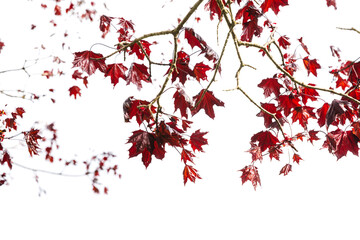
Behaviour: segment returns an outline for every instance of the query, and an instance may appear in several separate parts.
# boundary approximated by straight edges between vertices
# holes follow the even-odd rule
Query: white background
[[[122,103],[130,95],[149,100],[155,94],[162,79],[163,69],[154,85],[145,84],[146,92],[141,94],[133,87],[120,83],[113,89],[109,79],[97,74],[89,78],[89,88],[85,89],[80,82],[75,82],[68,73],[67,79],[54,77],[48,80],[41,76],[44,67],[31,69],[32,77],[28,79],[23,72],[0,74],[1,88],[21,88],[37,91],[46,91],[49,84],[57,86],[55,94],[57,101],[56,106],[44,100],[41,105],[23,101],[27,119],[19,126],[25,129],[33,124],[32,119],[47,122],[55,121],[59,131],[59,140],[63,156],[85,158],[102,151],[112,151],[116,154],[122,176],[120,180],[113,178],[106,179],[110,189],[109,195],[95,195],[87,178],[69,178],[40,174],[40,186],[48,192],[38,198],[38,186],[34,181],[32,172],[14,167],[10,186],[0,187],[0,235],[3,240],[21,239],[215,239],[359,239],[360,210],[359,203],[360,164],[358,157],[351,155],[338,161],[325,150],[319,150],[321,143],[313,146],[309,143],[296,145],[303,160],[299,166],[294,164],[292,172],[286,177],[278,175],[280,169],[287,162],[286,155],[282,162],[265,160],[258,165],[262,184],[255,192],[250,182],[242,185],[239,170],[250,163],[250,154],[245,152],[249,147],[249,139],[255,133],[263,129],[263,120],[255,116],[258,111],[241,93],[220,91],[234,86],[234,71],[232,49],[228,48],[229,57],[224,61],[222,78],[211,87],[216,90],[215,96],[225,102],[225,108],[215,107],[215,121],[198,114],[193,120],[200,122],[193,128],[209,132],[206,136],[210,144],[204,147],[205,153],[197,154],[196,165],[202,179],[183,187],[182,172],[183,166],[177,153],[168,149],[167,157],[161,161],[154,159],[146,171],[139,158],[128,159],[128,147],[125,142],[138,125],[123,123]],[[335,64],[337,59],[331,59],[329,44],[340,48],[345,59],[353,60],[360,56],[359,43],[360,35],[353,32],[336,30],[336,27],[359,27],[358,9],[359,5],[356,0],[338,1],[338,11],[332,7],[328,8],[325,0],[309,1],[289,1],[290,6],[282,8],[278,16],[268,15],[276,20],[280,32],[288,36],[294,45],[302,35],[313,57],[319,59],[322,69],[318,78],[309,78],[318,85],[327,86],[333,81],[328,73],[328,65]],[[0,55],[0,70],[21,67],[24,59],[33,58],[36,51],[32,47],[44,44],[49,52],[61,46],[56,37],[61,39],[62,31],[43,23],[52,18],[61,24],[62,18],[54,18],[51,11],[45,11],[39,7],[40,2],[32,1],[14,1],[1,6],[0,13],[0,39],[6,44]],[[193,1],[140,1],[108,1],[106,15],[130,19],[135,22],[138,35],[158,30],[168,29],[175,25],[178,17],[182,17]],[[99,13],[92,26],[87,29],[74,18],[62,24],[72,32],[71,52],[88,50],[94,42],[102,42],[112,46],[113,40],[99,38],[98,19],[103,8],[99,8]],[[258,71],[247,70],[244,74],[244,87],[259,102],[262,98],[262,90],[255,87],[262,79],[274,73],[274,68]],[[201,18],[200,25],[188,25],[198,29],[199,35],[213,37],[207,42],[219,52],[220,46],[216,48],[216,23],[208,21],[208,13],[203,14],[203,4],[195,14]],[[26,150],[12,149],[11,154],[28,166],[51,167],[28,157]],[[75,84],[82,87],[82,96],[76,101],[69,97],[66,89]],[[259,68],[263,67],[258,55],[250,52],[245,58]],[[33,22],[39,27],[35,31],[28,30]],[[72,58],[66,59],[66,67],[70,70]],[[105,49],[97,45],[93,50],[99,53]],[[16,107],[18,103],[11,99],[8,104]],[[306,70],[302,69],[299,76],[306,77]],[[226,25],[221,25],[220,32],[226,30]],[[9,101],[2,97],[1,102]],[[49,37],[54,31],[55,37]]]

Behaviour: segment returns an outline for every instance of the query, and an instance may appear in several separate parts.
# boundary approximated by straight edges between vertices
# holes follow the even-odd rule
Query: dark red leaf
[[[300,43],[302,47],[305,51],[306,53],[310,55],[309,50],[308,52],[308,47],[303,43],[302,38],[302,37],[299,39],[298,40]]]
[[[197,172],[197,170],[191,166],[189,165],[185,165],[183,172],[184,184],[184,186],[189,179],[190,181],[195,183],[196,178],[201,179],[201,178]]]
[[[0,41],[0,54],[1,52],[1,51],[5,45],[4,43]]]
[[[344,156],[346,156],[348,151],[352,152],[354,155],[358,156],[359,146],[358,148],[358,143],[359,139],[351,132],[353,131],[344,131],[338,128],[337,130],[330,132],[327,136],[327,140],[324,144],[324,147],[327,147],[331,153],[335,154],[338,160]]]
[[[309,131],[309,135],[308,142],[309,140],[312,144],[314,142],[312,141],[320,140],[320,139],[316,134],[320,131],[311,130]]]
[[[201,90],[199,94],[193,97],[193,100],[195,100],[195,107],[192,111],[192,115],[194,116],[197,113],[202,109],[204,109],[206,114],[211,118],[214,119],[215,117],[215,115],[213,107],[215,105],[220,106],[224,106],[224,103],[220,100],[215,97],[212,91],[207,91],[204,89],[202,90]]]
[[[269,9],[270,7],[273,10],[276,15],[278,14],[280,5],[281,6],[285,6],[288,5],[288,0],[266,0],[262,3],[261,8],[263,13],[266,13]]]
[[[182,51],[179,51],[177,54],[176,67],[173,71],[172,74],[172,82],[174,82],[178,77],[179,79],[179,81],[184,85],[187,79],[188,74],[189,75],[193,77],[195,77],[194,71],[190,69],[188,65],[190,60],[190,56],[186,53]],[[166,74],[169,72],[170,68],[169,69]]]
[[[314,108],[307,106],[302,106],[298,107],[295,107],[293,111],[292,112],[292,119],[293,123],[297,121],[298,121],[301,126],[306,129],[307,127],[308,119],[311,118],[316,118],[314,111],[313,113]]]
[[[324,105],[320,108],[317,110],[318,117],[319,115],[318,122],[319,126],[321,127],[325,125],[325,122],[327,118],[327,114],[329,107],[330,107],[328,103],[324,103]]]
[[[205,80],[207,80],[206,70],[207,71],[211,69],[208,65],[204,64],[202,63],[204,62],[201,62],[196,64],[193,71],[195,75],[197,80],[200,82],[200,79]]]
[[[185,149],[183,149],[181,153],[181,160],[184,161],[185,165],[187,162],[188,161],[189,161],[193,163],[193,162],[192,158],[196,156],[190,151]]]
[[[194,152],[197,150],[203,152],[202,146],[208,144],[207,139],[206,140],[203,136],[208,133],[206,132],[200,132],[200,130],[196,130],[190,137],[190,141],[189,142]]]
[[[286,164],[281,170],[279,174],[279,175],[282,174],[285,176],[291,171],[292,171],[292,165],[288,164]]]
[[[317,69],[320,69],[321,67],[317,62],[317,60],[315,59],[310,60],[308,57],[304,57],[306,58],[303,58],[303,61],[304,65],[308,72],[308,76],[311,72],[314,76],[317,76]]]
[[[74,4],[71,2],[68,8],[66,9],[66,13],[67,13],[72,10],[74,10]]]
[[[77,52],[74,54],[75,58],[73,62],[73,67],[78,67],[82,69],[84,71],[88,73],[88,75],[92,75],[97,69],[105,73],[106,69],[105,59],[95,60],[96,59],[103,58],[102,54],[93,53],[92,51],[84,51],[82,52]]]
[[[300,160],[303,160],[298,154],[294,153],[293,158],[293,162],[295,162],[299,164]]]
[[[136,120],[139,125],[144,121],[148,122],[153,119],[153,118],[152,114],[156,113],[156,108],[153,106],[151,106],[151,113],[147,106],[151,103],[150,102],[143,100],[139,100],[132,98],[134,97],[129,97],[123,104],[124,118],[125,122],[129,122],[131,118],[136,117]]]
[[[81,96],[80,88],[76,86],[72,86],[74,87],[69,88],[70,96],[73,95],[74,95],[75,100],[77,96],[77,95]]]
[[[186,118],[186,119],[188,118],[187,111],[188,108],[191,109],[192,103],[191,99],[188,96],[182,88],[178,87],[176,92],[175,92],[173,96],[174,100],[174,105],[175,109],[174,112],[178,109],[180,109],[181,116]]]
[[[305,104],[306,104],[308,99],[312,101],[317,101],[318,99],[319,94],[318,94],[317,90],[310,88],[304,87],[299,88],[301,89],[302,102]],[[309,86],[315,86],[315,85],[310,83]]]
[[[269,78],[262,80],[262,81],[259,85],[258,83],[258,87],[263,88],[265,97],[269,97],[273,92],[276,97],[278,97],[280,94],[280,88],[282,88],[284,87],[280,84],[279,84],[277,79],[275,78]]]
[[[10,156],[7,151],[4,151],[3,153],[3,157],[1,161],[0,162],[1,165],[5,164],[6,162],[8,166],[11,170],[12,168],[12,162]]]
[[[145,166],[147,168],[151,162],[151,155],[154,149],[154,143],[155,139],[153,135],[152,134],[142,130],[138,130],[133,132],[132,136],[130,136],[127,143],[132,143],[132,147],[129,150],[129,158],[135,157],[141,153],[142,155],[142,159],[143,163]]]
[[[253,143],[251,143],[251,147],[247,152],[251,153],[252,157],[252,162],[254,162],[258,160],[261,162],[263,158],[262,154],[261,149],[260,147]]]
[[[99,27],[101,32],[103,32],[103,33],[102,37],[104,38],[109,31],[110,29],[110,25],[113,18],[114,17],[110,17],[103,15],[100,18],[100,23]]]
[[[61,7],[58,5],[56,5],[54,9],[55,15],[61,15]]]
[[[144,60],[145,56],[145,54],[142,50],[139,44],[141,44],[141,45],[145,51],[148,56],[150,56],[151,51],[150,48],[150,43],[144,40],[139,40],[140,43],[136,43],[131,46],[131,51],[129,53],[131,56],[134,52],[138,58],[138,59],[143,60]]]
[[[254,188],[256,191],[256,189],[258,182],[261,187],[260,175],[259,177],[259,175],[257,167],[252,165],[249,165],[238,171],[242,171],[241,180],[242,178],[242,184],[243,184],[247,181],[251,181]]]
[[[124,19],[125,18],[119,18],[119,23],[117,24],[121,26],[120,27],[126,31],[130,30],[131,29],[132,31],[136,31],[134,29],[134,24],[130,19],[129,21]]]
[[[274,146],[279,142],[278,138],[273,135],[270,131],[262,131],[253,135],[251,139],[251,143],[256,143],[256,142],[260,143],[258,144],[262,152],[263,152],[267,149]]]
[[[288,40],[290,39],[286,36],[282,36],[278,39],[279,45],[279,46],[285,49],[286,49],[290,46],[290,42]]]
[[[294,96],[295,95],[290,94],[288,95],[282,95],[278,97],[279,105],[283,110],[284,111],[284,115],[287,116],[290,114],[292,109],[296,107],[300,107],[301,106],[299,103],[299,98]]]
[[[344,100],[340,100],[334,99],[331,104],[326,114],[326,126],[328,127],[334,122],[336,118],[344,113],[345,113],[345,105],[347,105],[350,103]]]
[[[209,0],[205,5],[205,9],[206,11],[210,11],[210,19],[213,20],[215,14],[217,15],[220,20],[221,12],[221,10],[216,0]],[[223,0],[222,0],[224,7],[226,4],[224,0]]]
[[[327,5],[328,7],[332,6],[336,9],[335,10],[337,9],[336,2],[335,0],[325,0],[327,1]]]
[[[105,72],[105,77],[110,76],[111,78],[111,83],[115,86],[119,82],[119,78],[123,78],[124,80],[126,79],[126,75],[125,73],[128,69],[123,64],[119,63],[117,64],[110,64],[107,66],[107,70]]]
[[[16,109],[16,114],[20,116],[22,119],[24,112],[25,114],[25,110],[23,108],[19,107],[17,108]]]
[[[32,157],[34,153],[34,155],[38,155],[38,153],[39,145],[38,140],[43,138],[38,134],[39,132],[39,130],[35,129],[31,129],[31,130],[27,132],[23,132],[25,141],[28,147],[28,151],[29,151],[31,157]]]
[[[258,37],[260,37],[261,34],[263,29],[262,28],[262,27],[258,25],[258,21],[259,20],[255,19],[248,22],[244,23],[243,24],[243,31],[241,35],[241,41],[251,42],[254,35]]]
[[[128,73],[126,80],[128,86],[131,82],[132,83],[136,85],[138,90],[140,90],[142,87],[141,81],[151,83],[150,75],[147,70],[148,69],[145,65],[141,64],[133,63],[132,64]]]

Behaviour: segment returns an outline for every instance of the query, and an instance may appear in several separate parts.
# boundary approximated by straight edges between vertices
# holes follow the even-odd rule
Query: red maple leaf
[[[191,100],[182,88],[178,87],[177,86],[177,91],[175,92],[173,96],[174,100],[174,105],[175,109],[174,112],[178,109],[180,109],[181,116],[186,118],[186,119],[188,118],[187,111],[188,107],[190,109],[192,105],[192,101]]]
[[[355,85],[357,85],[359,83],[360,79],[360,62],[356,62],[358,63],[350,63],[351,65],[349,68],[349,76],[348,81],[354,84]]]
[[[282,36],[278,39],[279,45],[279,46],[285,49],[286,49],[290,46],[290,42],[288,40],[290,39],[286,36]]]
[[[189,75],[193,77],[195,77],[194,71],[190,69],[188,65],[190,60],[190,56],[186,53],[182,51],[179,51],[177,54],[176,67],[173,71],[172,74],[172,82],[174,82],[178,77],[179,79],[179,81],[184,85],[187,79],[188,74]],[[167,75],[168,71],[169,73],[170,67],[166,73]]]
[[[261,153],[261,148],[255,144],[253,143],[251,143],[251,147],[247,152],[251,153],[252,157],[252,162],[254,162],[258,160],[261,162],[263,160],[262,151]]]
[[[56,5],[54,9],[55,15],[61,15],[61,7],[58,5]]]
[[[67,13],[72,10],[74,10],[74,4],[71,2],[68,8],[66,9],[66,13]]]
[[[193,71],[195,75],[197,80],[200,82],[200,79],[205,80],[207,80],[206,70],[207,71],[211,69],[208,65],[207,65],[202,62],[196,64]]]
[[[138,90],[140,90],[142,87],[141,81],[151,83],[150,75],[147,70],[148,69],[145,65],[141,64],[133,63],[132,64],[128,73],[128,75],[126,78],[127,85],[130,85],[128,84],[132,83],[136,85]]]
[[[32,157],[34,153],[34,155],[38,155],[38,151],[39,147],[38,140],[43,138],[38,134],[39,132],[39,130],[35,129],[31,129],[31,130],[27,132],[23,132],[25,141],[28,147],[28,151],[29,151],[31,157]]]
[[[148,56],[150,56],[151,51],[150,48],[150,43],[144,40],[140,40],[139,43],[136,43],[131,46],[131,52],[130,50],[129,55],[131,55],[135,53],[139,60],[144,60],[145,56],[145,54],[142,50],[139,44],[141,44],[141,45]]]
[[[321,67],[317,62],[317,60],[315,59],[310,60],[308,57],[304,57],[306,58],[303,58],[303,61],[304,65],[308,72],[308,76],[311,72],[314,76],[317,76],[317,69],[320,69]]]
[[[190,137],[190,141],[189,142],[194,152],[197,150],[203,152],[202,146],[208,144],[207,139],[206,140],[203,136],[208,133],[206,132],[200,132],[200,130],[196,130]]]
[[[336,1],[334,0],[325,0],[327,1],[327,5],[328,7],[332,6],[336,9],[335,10],[337,9],[336,5]]]
[[[358,137],[359,140],[360,138],[360,122],[354,122],[350,125],[352,125],[353,129],[352,131],[354,135]]]
[[[141,153],[142,155],[142,161],[146,168],[148,167],[151,162],[151,155],[154,149],[154,143],[155,139],[153,135],[152,134],[142,130],[138,130],[133,132],[132,136],[130,136],[127,143],[132,143],[132,147],[129,150],[129,158],[135,157]]]
[[[102,38],[104,38],[109,31],[110,29],[110,25],[113,18],[114,17],[110,17],[103,15],[100,18],[100,23],[99,27],[101,32],[103,32]]]
[[[262,80],[262,81],[259,85],[258,83],[258,87],[263,88],[265,97],[269,97],[273,92],[276,97],[278,97],[280,94],[280,88],[282,88],[284,87],[280,84],[279,84],[277,79],[275,78],[269,78]]]
[[[132,98],[134,97],[129,97],[124,101],[123,106],[124,118],[125,122],[129,122],[131,118],[136,117],[136,120],[139,125],[144,121],[148,122],[153,119],[152,113],[156,113],[156,108],[153,106],[151,106],[151,110],[149,110],[148,104],[149,106],[150,102],[143,100],[139,100]]]
[[[320,131],[311,130],[308,132],[309,134],[308,142],[309,140],[312,144],[314,142],[312,141],[320,140],[320,139],[316,134]]]
[[[22,119],[23,117],[23,113],[24,115],[25,111],[23,108],[19,107],[17,108],[16,109],[16,114],[20,116]]]
[[[181,160],[184,161],[185,165],[187,162],[188,161],[189,161],[193,163],[193,162],[192,158],[196,156],[190,151],[183,148],[182,152],[181,153]]]
[[[70,96],[73,95],[74,95],[75,100],[77,96],[77,95],[81,96],[80,88],[76,86],[72,86],[74,87],[69,88]]]
[[[299,164],[300,160],[303,160],[298,154],[294,153],[293,158],[293,162],[295,162]]]
[[[197,172],[197,170],[191,166],[189,165],[185,165],[183,172],[184,186],[189,179],[190,181],[195,183],[196,178],[201,179],[201,178]]]
[[[258,25],[258,20],[257,18],[255,19],[245,23],[243,23],[243,31],[241,35],[241,41],[251,42],[254,35],[258,37],[260,37],[261,34],[263,29],[262,28],[262,27]]]
[[[257,19],[261,14],[259,10],[257,10],[252,1],[248,1],[243,8],[239,9],[235,16],[235,20],[239,20],[239,19],[243,18],[243,21],[241,22],[245,23],[252,20]]]
[[[292,171],[292,165],[290,164],[286,164],[280,171],[279,175],[282,174],[285,176],[291,171]]]
[[[123,18],[119,18],[119,23],[117,24],[121,26],[120,27],[126,31],[130,29],[134,32],[135,31],[134,28],[134,23],[130,20],[126,20]]]
[[[302,102],[305,104],[306,104],[308,99],[310,99],[312,101],[316,101],[318,100],[317,96],[319,96],[318,92],[315,89],[304,87],[299,88],[301,89]],[[315,84],[311,84],[310,82],[309,86],[315,86]]]
[[[299,107],[295,107],[293,111],[292,112],[292,119],[293,123],[297,121],[299,121],[299,123],[302,127],[306,129],[307,127],[308,119],[311,118],[316,118],[314,111],[313,113],[314,108],[307,106],[301,106]]]
[[[272,146],[274,147],[270,147],[269,150],[269,156],[271,161],[273,157],[274,158],[277,160],[281,160],[278,158],[280,158],[280,154],[284,153],[283,152],[280,147],[281,146],[277,147],[279,146]]]
[[[274,146],[279,142],[278,138],[273,135],[270,131],[262,131],[255,134],[251,137],[251,143],[256,143],[256,142],[260,143],[258,144],[262,152],[263,152],[267,149]]]
[[[257,167],[252,165],[248,165],[250,166],[246,166],[242,169],[238,171],[242,171],[241,180],[242,178],[242,184],[243,184],[247,181],[251,181],[254,188],[256,191],[256,189],[258,182],[261,187],[261,185],[260,176],[259,175]]]
[[[326,114],[326,124],[328,128],[334,121],[335,121],[336,117],[340,116],[345,113],[346,109],[345,106],[349,104],[350,103],[344,100],[340,100],[334,99],[331,104]]]
[[[199,54],[205,54],[205,56],[209,61],[213,61],[215,63],[218,59],[219,58],[215,51],[205,42],[201,36],[194,32],[195,31],[191,28],[185,28],[185,38],[188,42],[191,47],[193,48],[196,46],[200,48],[201,49],[201,53]]]
[[[342,89],[343,90],[344,90],[350,86],[349,81],[345,79],[344,79],[339,75],[338,74],[336,84],[336,88],[337,88],[341,87]]]
[[[338,160],[344,156],[346,156],[348,151],[352,152],[354,155],[358,156],[359,146],[358,148],[358,143],[359,139],[351,132],[353,131],[344,131],[338,128],[337,130],[331,132],[327,135],[327,139],[324,144],[323,146],[328,148],[331,153],[335,154]]]
[[[193,97],[193,100],[195,100],[195,107],[191,112],[193,116],[197,113],[202,109],[204,109],[206,114],[211,118],[214,119],[215,117],[215,115],[213,107],[215,105],[220,106],[224,106],[224,102],[223,102],[215,97],[212,91],[207,91],[204,89],[202,89],[199,93],[199,94]]]
[[[8,166],[11,170],[12,168],[12,162],[10,156],[7,151],[4,151],[3,153],[3,157],[1,161],[0,159],[0,164],[2,165],[6,163],[7,163]]]
[[[319,115],[318,122],[319,126],[321,127],[325,125],[325,122],[327,118],[326,118],[329,107],[330,107],[328,103],[324,103],[324,105],[320,108],[317,110],[318,117]]]
[[[282,95],[278,97],[279,107],[283,108],[284,114],[286,116],[288,116],[293,108],[302,106],[299,103],[299,98],[294,96],[293,94],[288,94],[290,95]]]
[[[82,69],[84,71],[88,73],[88,75],[92,75],[97,69],[105,73],[106,69],[105,59],[101,59],[99,58],[103,58],[103,54],[98,54],[91,51],[84,51],[82,52],[77,52],[74,54],[75,56],[73,63],[73,67],[78,67]],[[95,60],[95,59],[99,59],[99,60]]]
[[[206,11],[210,11],[210,19],[213,20],[215,14],[218,15],[219,20],[221,15],[221,10],[216,0],[209,0],[205,5],[205,9]],[[224,7],[226,4],[224,0],[223,0],[222,0]]]
[[[273,10],[276,15],[278,14],[280,5],[281,6],[285,6],[288,5],[288,0],[265,0],[260,7],[261,7],[263,13],[266,13],[269,9],[270,7]]]
[[[271,115],[268,114],[262,111],[260,111],[256,116],[260,117],[264,117],[264,126],[267,128],[279,128],[278,124]],[[269,112],[275,114],[275,115],[278,119],[280,122],[280,124],[283,124],[284,120],[280,110],[279,112],[274,104],[270,103],[261,103],[261,107],[268,111]]]
[[[310,55],[308,48],[303,42],[302,39],[302,37],[299,39],[298,40],[300,43],[302,47],[305,51],[306,53]]]
[[[125,73],[128,69],[123,64],[119,63],[117,64],[109,64],[105,72],[105,77],[110,76],[111,78],[111,83],[115,86],[119,82],[119,78],[123,78],[124,80],[126,79],[126,75]]]

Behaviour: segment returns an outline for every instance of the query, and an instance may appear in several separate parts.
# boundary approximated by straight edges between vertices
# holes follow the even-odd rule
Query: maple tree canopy
[[[226,99],[219,99],[219,92],[214,83],[227,68],[223,61],[224,55],[228,54],[228,45],[233,44],[235,56],[232,64],[238,66],[234,79],[226,79],[233,82],[233,88],[226,90],[238,92],[248,99],[248,104],[258,109],[257,117],[263,119],[264,125],[249,138],[250,146],[243,149],[249,153],[250,163],[239,170],[242,184],[250,181],[255,190],[261,184],[260,177],[261,161],[267,158],[284,162],[278,173],[285,176],[292,173],[294,163],[299,166],[304,160],[296,145],[303,141],[313,142],[321,141],[322,147],[339,159],[347,156],[349,152],[357,156],[359,152],[360,130],[359,110],[360,98],[360,59],[346,59],[337,47],[329,46],[329,52],[338,64],[328,71],[329,86],[320,88],[317,83],[311,81],[319,76],[320,71],[327,68],[308,48],[306,38],[291,36],[278,27],[275,21],[282,10],[292,6],[287,0],[228,0],[194,0],[191,7],[171,29],[138,35],[135,19],[126,19],[122,16],[97,15],[95,2],[79,1],[76,5],[69,1],[42,3],[39,7],[55,16],[50,22],[54,28],[58,26],[56,19],[67,16],[74,16],[83,21],[99,21],[93,33],[101,37],[103,41],[92,46],[83,46],[82,50],[72,52],[72,64],[64,61],[58,56],[52,56],[53,63],[59,66],[58,71],[51,69],[43,69],[41,77],[50,81],[54,76],[64,77],[73,85],[61,94],[78,102],[88,89],[89,80],[101,76],[105,79],[102,84],[110,84],[114,89],[134,86],[139,93],[128,95],[122,106],[124,122],[133,128],[131,136],[119,136],[127,140],[129,157],[141,161],[147,169],[155,159],[165,159],[169,151],[176,151],[183,166],[183,184],[201,179],[200,172],[196,167],[196,155],[206,151],[208,129],[194,127],[197,114],[216,120],[218,108],[226,108]],[[58,131],[53,123],[42,128],[18,129],[18,122],[31,113],[31,109],[20,106],[13,109],[3,104],[0,115],[2,121],[0,140],[0,186],[8,183],[8,177],[14,166],[37,171],[18,163],[8,142],[19,137],[26,144],[30,157],[43,155],[48,162],[60,162],[83,170],[82,174],[91,178],[92,191],[108,193],[108,187],[101,184],[101,175],[110,174],[121,177],[116,156],[110,152],[97,153],[89,161],[66,160],[56,154]],[[240,80],[243,72],[257,67],[249,64],[244,49],[256,49],[256,59],[266,59],[273,72],[263,79],[257,79],[258,95],[263,100],[257,101],[245,91]],[[217,39],[221,48],[211,45],[208,36],[200,35],[197,26],[202,20],[199,14],[211,20],[213,30],[225,29],[228,34]],[[39,93],[19,90],[17,94],[1,89],[2,95],[35,101],[48,97],[55,105],[56,99]],[[6,51],[7,43],[0,34],[0,54]],[[323,0],[324,4],[336,11],[336,0]],[[152,89],[153,95],[140,95],[145,88]],[[14,69],[28,74],[29,66]],[[62,49],[71,49],[71,43],[64,41]],[[73,68],[65,73],[59,67],[66,65]],[[42,171],[60,175],[66,175],[62,172]],[[30,32],[38,28],[32,23]],[[352,27],[354,34],[360,33]],[[1,74],[14,70],[3,70]],[[64,39],[70,34],[65,31]],[[51,88],[50,93],[56,91]]]

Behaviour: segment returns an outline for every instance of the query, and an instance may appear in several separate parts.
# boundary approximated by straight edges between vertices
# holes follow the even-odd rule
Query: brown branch
[[[353,28],[347,28],[337,27],[337,29],[344,30],[354,31],[358,33],[359,35],[360,33],[360,31],[352,27]]]

